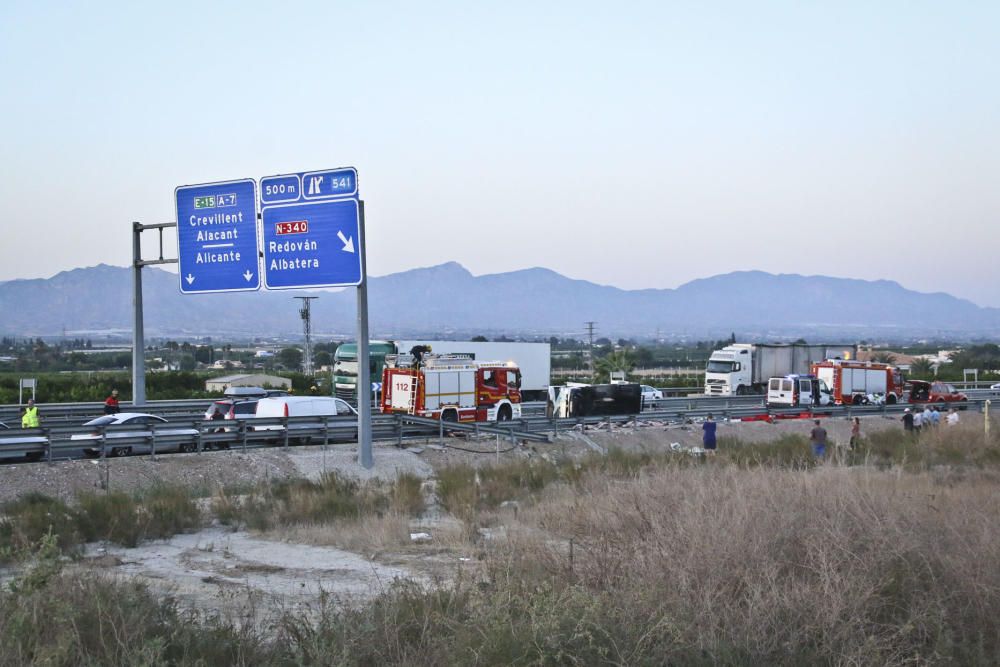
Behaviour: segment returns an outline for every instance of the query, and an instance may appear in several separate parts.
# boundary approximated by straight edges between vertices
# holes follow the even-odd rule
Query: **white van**
[[[791,374],[783,377],[773,377],[769,379],[766,407],[773,407],[827,406],[833,403],[830,390],[824,381],[810,375]]]
[[[311,396],[299,397],[283,396],[262,398],[258,401],[254,418],[259,419],[265,418],[302,417],[357,417],[357,412],[343,399],[333,397]],[[274,425],[254,426],[256,431],[274,430],[281,431],[285,429],[282,425]],[[315,429],[317,425],[303,424],[290,424],[289,430]],[[307,441],[311,438],[308,436],[296,439],[300,441]]]
[[[307,396],[301,397],[283,396],[262,398],[258,401],[255,413],[255,418],[270,418],[316,416],[347,416],[356,414],[353,408],[345,401],[336,397]]]

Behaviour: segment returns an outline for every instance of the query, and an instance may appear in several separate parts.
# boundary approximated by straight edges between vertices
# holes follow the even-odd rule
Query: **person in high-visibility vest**
[[[34,399],[29,399],[24,413],[22,417],[22,428],[39,428],[40,422],[37,408],[34,403]]]

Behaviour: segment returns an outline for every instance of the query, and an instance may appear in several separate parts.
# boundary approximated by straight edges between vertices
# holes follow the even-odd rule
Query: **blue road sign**
[[[358,188],[357,171],[352,167],[341,168],[267,177],[261,178],[261,203],[264,208],[269,205],[326,199],[351,197],[358,198]]]
[[[178,259],[181,292],[186,294],[258,290],[260,286],[258,255],[257,206],[255,181],[251,179],[178,187],[175,191],[177,219]]]
[[[362,240],[360,234],[358,199],[348,198],[266,206],[262,208],[263,229],[264,284],[267,289],[284,289],[353,286],[361,284],[363,278],[361,256]]]
[[[264,285],[268,289],[314,288],[359,285],[363,280],[359,215],[357,170],[352,167],[341,168],[265,177],[261,178],[261,199],[263,226]]]

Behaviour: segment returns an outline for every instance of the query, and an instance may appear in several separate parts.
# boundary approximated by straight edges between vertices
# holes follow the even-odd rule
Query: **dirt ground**
[[[404,471],[426,479],[425,496],[430,506],[424,517],[397,525],[357,529],[371,532],[358,538],[355,552],[328,545],[346,543],[337,526],[300,527],[263,534],[236,532],[218,526],[129,549],[106,544],[88,544],[85,558],[74,566],[141,580],[154,589],[198,610],[256,621],[279,609],[308,608],[322,592],[347,599],[373,595],[400,578],[424,584],[476,571],[476,562],[467,539],[458,539],[462,526],[435,506],[434,470],[455,464],[490,465],[498,460],[496,439],[430,438],[401,449],[387,443],[375,446],[375,467],[369,471],[358,466],[356,445],[220,452],[162,455],[155,461],[146,456],[98,461],[78,461],[0,466],[0,500],[9,500],[31,489],[70,500],[79,492],[101,490],[103,477],[112,489],[135,491],[159,482],[184,485],[209,493],[216,488],[290,477],[315,478],[333,469],[351,477],[392,479]],[[512,446],[508,441],[499,441],[499,461],[540,456],[583,457],[612,447],[649,452],[669,451],[673,442],[683,447],[701,446],[701,423],[679,425],[641,420],[637,425],[569,430],[552,443]],[[786,433],[808,433],[813,423],[807,419],[774,423],[721,421],[718,436],[735,436],[746,442],[769,440]],[[823,420],[833,442],[847,442],[851,428],[848,419]],[[875,417],[862,421],[864,431],[900,428],[898,421]],[[379,530],[391,536],[372,537]]]

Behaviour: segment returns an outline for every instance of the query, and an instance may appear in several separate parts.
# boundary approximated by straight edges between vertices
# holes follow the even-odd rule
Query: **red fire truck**
[[[521,373],[517,366],[508,362],[477,362],[467,355],[400,354],[387,356],[382,381],[381,413],[409,414],[455,422],[507,421],[521,417]]]
[[[810,372],[830,388],[835,405],[881,403],[894,404],[902,400],[904,382],[900,371],[891,365],[883,363],[834,359],[812,364]]]

